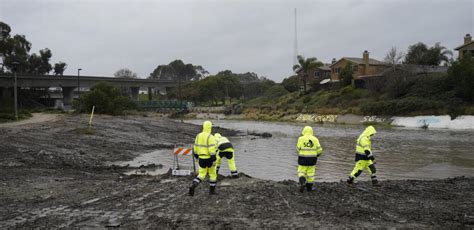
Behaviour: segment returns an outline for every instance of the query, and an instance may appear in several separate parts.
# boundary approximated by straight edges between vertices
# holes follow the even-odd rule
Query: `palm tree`
[[[293,66],[293,70],[298,73],[298,72],[302,72],[301,79],[303,80],[304,88],[304,92],[306,92],[307,86],[307,80],[309,71],[313,69],[318,67],[323,66],[323,63],[317,60],[317,58],[313,57],[305,59],[303,56],[299,55],[298,54],[297,59],[299,64],[297,64]]]
[[[449,62],[451,56],[452,58],[453,54],[453,53],[445,47],[440,45],[440,43],[438,42],[434,44],[436,45],[432,47],[431,47],[429,51],[430,55],[431,63],[429,64],[436,65],[440,65],[442,61],[446,62]]]
[[[407,54],[405,57],[404,63],[408,64],[425,65],[433,65],[437,66],[443,62],[449,62],[451,56],[453,55],[451,51],[445,48],[447,47],[441,46],[439,42],[433,46],[428,48],[424,43],[419,42],[413,45],[409,46]]]

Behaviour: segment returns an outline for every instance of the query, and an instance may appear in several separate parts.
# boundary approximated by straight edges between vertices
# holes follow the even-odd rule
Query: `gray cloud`
[[[48,46],[53,52],[53,62],[64,61],[68,63],[67,74],[75,74],[78,67],[83,68],[82,74],[111,76],[119,68],[128,67],[144,78],[157,66],[179,58],[186,62],[202,65],[212,73],[227,69],[237,72],[252,71],[278,81],[292,74],[293,56],[293,9],[298,8],[298,31],[299,53],[305,56],[314,56],[325,62],[344,56],[361,57],[363,50],[369,50],[371,57],[381,59],[392,45],[404,51],[409,45],[420,41],[430,45],[438,42],[450,49],[460,45],[466,33],[473,33],[474,9],[473,0],[442,1],[434,0],[416,0],[314,1],[251,0],[239,1],[235,0],[175,1],[114,1],[4,0],[0,0],[0,19],[11,26],[14,34],[25,34],[32,43],[34,52]]]

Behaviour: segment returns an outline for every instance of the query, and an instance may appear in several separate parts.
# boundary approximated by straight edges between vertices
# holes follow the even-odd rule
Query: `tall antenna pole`
[[[298,62],[297,61],[298,50],[297,39],[297,10],[295,7],[294,12],[294,59],[293,57],[294,61],[294,64],[295,66]]]

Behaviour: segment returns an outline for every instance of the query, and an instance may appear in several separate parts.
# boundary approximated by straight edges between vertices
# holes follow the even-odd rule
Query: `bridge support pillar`
[[[137,101],[139,100],[139,91],[140,87],[130,87],[131,92],[131,96],[132,100]]]
[[[153,88],[152,87],[148,87],[148,100],[151,101],[152,101],[153,97]]]
[[[165,87],[160,87],[162,88],[158,88],[157,92],[163,95],[166,95],[167,93],[167,88]]]
[[[0,87],[0,102],[8,98],[13,98],[13,88],[8,88]]]
[[[6,96],[7,92],[6,94],[7,91],[7,88],[0,87],[0,103],[5,97],[6,99],[7,94]]]
[[[63,100],[63,104],[66,105],[72,105],[72,103],[74,92],[75,87],[62,87]]]

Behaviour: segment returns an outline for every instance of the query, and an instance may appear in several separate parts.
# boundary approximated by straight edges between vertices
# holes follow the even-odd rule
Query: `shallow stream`
[[[433,179],[460,176],[474,176],[474,131],[448,130],[439,129],[383,128],[376,127],[377,133],[373,138],[373,151],[376,157],[377,176],[382,180],[393,179]],[[263,138],[246,135],[233,137],[229,137],[236,150],[236,163],[239,171],[258,178],[274,180],[296,180],[297,157],[295,144],[305,124],[272,122],[219,120],[213,122],[215,126],[247,132],[268,132],[272,134],[272,138]],[[363,126],[333,125],[312,124],[315,136],[318,137],[324,150],[323,156],[319,158],[317,165],[316,180],[321,181],[338,181],[347,177],[354,165],[355,141],[364,128]],[[154,163],[162,164],[163,168],[146,172],[152,174],[165,173],[173,164],[173,158],[170,150],[160,150],[152,153],[146,153],[129,162],[119,162],[123,165],[138,166]],[[183,157],[180,161],[182,167],[192,165],[190,157]],[[220,173],[226,175],[230,174],[224,159]],[[360,180],[368,180],[370,176],[365,172],[360,176]],[[188,120],[187,123],[202,124],[202,120]],[[130,173],[140,173],[139,169]]]

